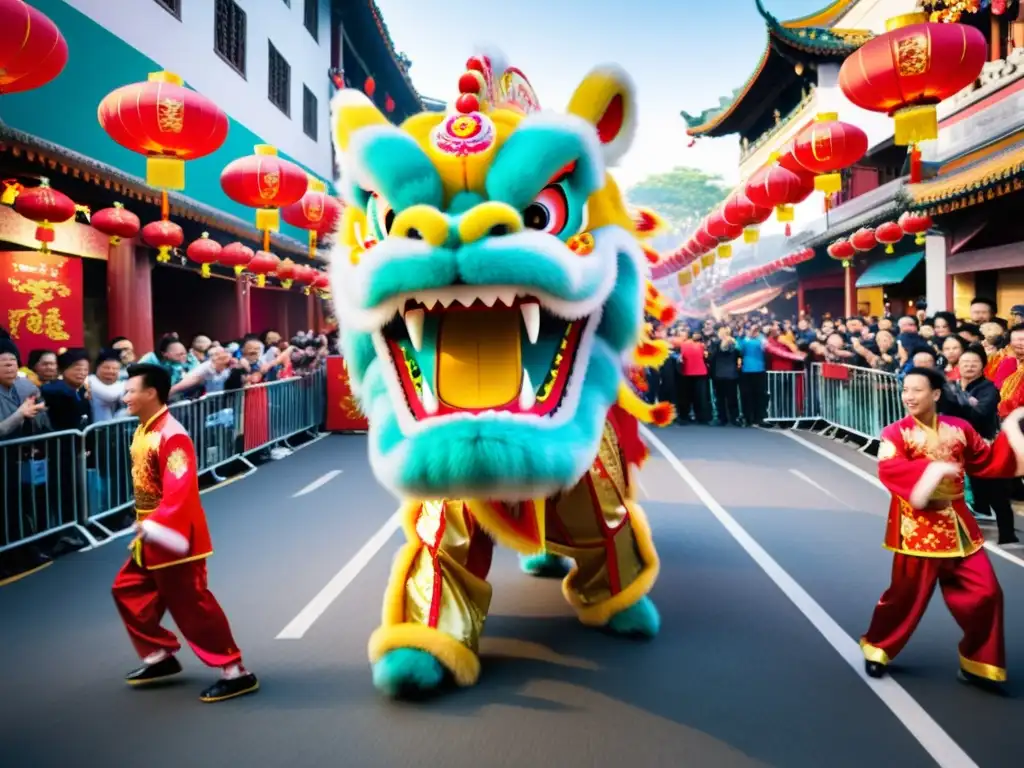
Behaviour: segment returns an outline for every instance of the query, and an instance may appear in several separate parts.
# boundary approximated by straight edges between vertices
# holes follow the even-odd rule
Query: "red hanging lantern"
[[[330,282],[328,274],[322,271],[317,271],[317,275],[312,285],[313,288],[319,292],[322,298],[328,298],[330,291]]]
[[[756,206],[746,195],[743,191],[737,191],[727,199],[721,210],[723,217],[729,225],[743,227],[744,243],[751,244],[759,241],[759,225],[768,219],[772,213],[772,208]]]
[[[240,242],[234,242],[222,248],[218,260],[221,265],[232,268],[236,276],[240,276],[245,267],[249,265],[254,256],[253,250]]]
[[[185,162],[211,154],[223,146],[228,130],[228,118],[213,102],[195,91],[185,88],[179,75],[168,72],[151,73],[147,81],[121,87],[108,94],[99,104],[98,117],[101,126],[116,143],[147,157],[146,182],[151,186],[163,189],[181,190],[185,188]]]
[[[141,231],[142,240],[151,247],[158,249],[157,261],[163,263],[169,262],[172,249],[180,247],[184,241],[184,233],[180,226],[166,219],[162,219],[148,224]]]
[[[314,268],[302,265],[295,266],[294,281],[298,284],[303,287],[303,291],[304,295],[309,295],[312,287],[320,273]]]
[[[815,189],[830,195],[842,190],[842,178],[839,172],[860,160],[868,149],[868,139],[866,133],[858,127],[839,121],[837,113],[820,113],[813,124],[805,129],[795,138],[792,152],[795,160],[815,175],[814,182]]]
[[[931,228],[933,223],[931,217],[924,214],[908,211],[900,216],[898,223],[904,233],[915,236],[915,244],[920,245],[925,243],[927,231]]]
[[[694,238],[698,245],[698,250],[702,254],[716,247],[719,241],[707,232],[705,223],[694,233]]]
[[[849,241],[851,246],[858,252],[867,252],[873,250],[878,244],[874,229],[865,227],[858,230],[850,237]]]
[[[812,260],[815,256],[815,250],[809,247],[801,251],[800,263],[804,263]]]
[[[300,200],[281,209],[281,217],[287,223],[298,228],[308,230],[309,257],[315,260],[317,248],[318,239],[332,235],[340,222],[343,208],[339,200],[327,194],[325,183],[317,179],[311,178],[306,192]]]
[[[68,48],[65,40],[56,26],[47,16],[21,0],[0,0],[0,96],[30,90],[47,84],[62,72],[68,60]]]
[[[133,238],[138,234],[141,228],[141,223],[138,217],[133,213],[124,209],[123,204],[119,202],[115,202],[112,207],[99,210],[91,215],[91,226],[103,234],[108,236],[110,245],[117,245],[124,238]]]
[[[395,110],[396,105],[394,100],[390,95],[386,95],[385,98],[385,104],[384,104],[386,112],[391,113]]]
[[[209,232],[203,232],[201,237],[191,242],[186,250],[187,257],[192,261],[201,265],[200,275],[204,278],[209,278],[211,274],[210,265],[217,262],[222,252],[222,246],[214,240],[209,239]]]
[[[54,226],[74,218],[76,210],[74,202],[65,194],[50,187],[49,180],[43,177],[39,186],[23,190],[14,202],[14,211],[37,224],[35,236],[40,243],[40,253],[49,253],[49,244],[55,240]]]
[[[828,255],[833,259],[842,262],[844,267],[849,265],[849,260],[854,257],[856,250],[848,239],[839,239],[828,246],[827,251]]]
[[[973,83],[982,71],[987,59],[987,42],[984,34],[971,26],[952,23],[929,23],[927,13],[919,12],[899,16],[886,21],[886,33],[875,37],[845,59],[839,74],[839,87],[851,102],[866,110],[890,114],[894,119],[894,144],[903,146],[938,138],[936,105]]]
[[[874,230],[874,235],[877,242],[886,246],[885,251],[888,255],[894,253],[894,245],[900,241],[904,236],[904,232],[898,223],[890,221],[882,224]]]
[[[247,270],[251,273],[257,275],[257,283],[258,287],[264,287],[266,283],[266,276],[270,274],[274,274],[280,263],[280,259],[274,254],[264,250],[257,251],[247,266]]]
[[[289,290],[296,275],[296,265],[290,258],[286,258],[280,261],[274,271],[274,275],[280,280],[282,287]]]
[[[753,204],[762,208],[774,208],[778,222],[787,223],[786,234],[790,235],[788,223],[793,221],[793,206],[806,200],[814,190],[813,182],[805,176],[801,176],[774,163],[754,173],[746,185],[745,194]]]
[[[258,229],[265,232],[278,231],[280,227],[280,216],[279,209],[299,201],[307,191],[309,182],[306,172],[296,164],[279,157],[276,148],[270,145],[263,144],[255,146],[253,155],[234,160],[223,169],[220,179],[222,188],[226,195],[237,203],[257,209],[255,221]]]
[[[797,161],[793,153],[794,140],[790,140],[778,153],[777,161],[780,166],[803,177],[811,175],[806,168]]]
[[[372,76],[368,76],[364,82],[364,91],[368,97],[372,99],[376,90],[376,81]]]

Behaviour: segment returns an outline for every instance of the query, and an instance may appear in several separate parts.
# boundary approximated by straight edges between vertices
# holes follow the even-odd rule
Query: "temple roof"
[[[1018,136],[1015,142],[996,146],[991,153],[968,158],[966,163],[954,162],[947,163],[933,179],[909,186],[907,191],[912,207],[933,214],[943,214],[980,204],[1009,193],[1024,190],[1024,141]]]
[[[755,70],[746,83],[729,96],[721,99],[719,104],[696,115],[681,112],[691,136],[719,137],[743,131],[767,110],[773,109],[780,94],[799,80],[795,65],[813,62],[841,62],[873,37],[869,31],[831,29],[809,25],[829,23],[838,18],[854,0],[837,0],[818,13],[791,22],[782,22],[766,11],[761,0],[755,0],[756,8],[766,22],[767,44]]]

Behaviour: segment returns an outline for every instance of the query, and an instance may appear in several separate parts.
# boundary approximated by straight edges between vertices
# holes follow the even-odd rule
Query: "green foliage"
[[[698,169],[687,167],[677,167],[670,171],[651,175],[627,191],[626,195],[628,202],[635,205],[649,207],[659,214],[677,231],[684,232],[696,226],[702,217],[724,200],[729,191],[720,176],[706,173]]]

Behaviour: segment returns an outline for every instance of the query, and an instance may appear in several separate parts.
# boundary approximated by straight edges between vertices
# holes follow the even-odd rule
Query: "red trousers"
[[[234,641],[228,621],[220,605],[208,588],[205,559],[152,570],[143,569],[131,557],[116,575],[112,590],[114,600],[137,653],[142,659],[161,650],[172,654],[181,649],[176,635],[160,625],[164,614],[168,612],[198,658],[210,667],[222,667],[241,662],[241,653]]]
[[[990,680],[1001,681],[1006,680],[1003,614],[1003,594],[994,571],[985,551],[981,549],[966,558],[934,558],[910,556],[898,553],[894,555],[891,583],[876,606],[869,629],[861,640],[868,658],[885,662],[893,658],[903,649],[922,618],[937,584],[950,611],[965,635],[959,645],[961,665],[964,671]]]

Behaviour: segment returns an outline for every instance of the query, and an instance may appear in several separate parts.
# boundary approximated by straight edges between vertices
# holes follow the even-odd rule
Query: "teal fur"
[[[411,137],[395,129],[389,129],[368,140],[362,159],[367,170],[379,187],[375,190],[397,212],[418,204],[441,208],[444,196],[442,181],[436,169],[424,152]],[[367,190],[356,190],[355,198],[365,204]]]
[[[446,680],[446,672],[440,662],[427,652],[412,648],[403,648],[389,651],[372,666],[373,685],[380,691],[393,698],[438,690]]]
[[[586,152],[586,145],[576,133],[551,125],[531,125],[527,122],[511,135],[498,153],[487,177],[486,186],[488,198],[506,203],[519,210],[526,208],[557,173],[570,163],[575,161],[579,164],[573,176],[581,180],[595,177]],[[586,185],[581,190],[584,199],[597,190]]]
[[[606,627],[615,634],[650,638],[654,637],[659,633],[661,622],[660,615],[652,600],[645,596],[635,604],[613,616]]]
[[[642,278],[637,271],[631,257],[620,253],[617,258],[617,267],[618,277],[616,290],[612,293],[605,305],[598,334],[604,338],[608,339],[611,346],[616,349],[627,349],[636,342],[637,331],[634,319],[643,313],[643,293],[641,285]]]
[[[565,576],[568,572],[568,566],[564,558],[554,554],[544,552],[532,555],[520,555],[519,562],[521,570],[526,574],[545,578],[559,578]]]

